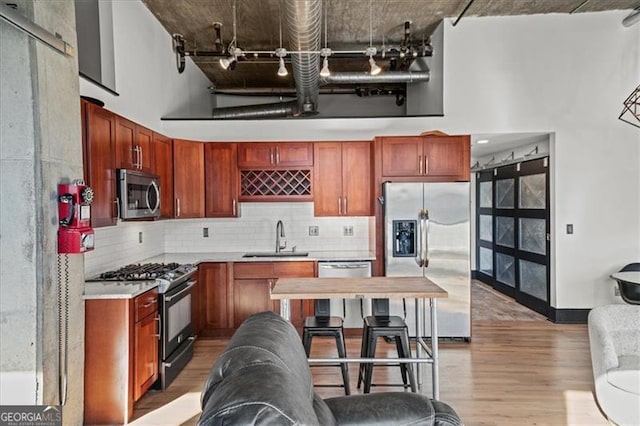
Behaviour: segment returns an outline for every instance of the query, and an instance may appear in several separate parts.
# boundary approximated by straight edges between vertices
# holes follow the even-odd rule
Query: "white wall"
[[[555,308],[589,308],[612,300],[612,283],[607,276],[627,263],[640,260],[640,133],[638,129],[617,119],[623,101],[637,85],[640,74],[640,25],[625,29],[620,22],[629,12],[612,12],[505,17],[465,18],[454,28],[448,19],[445,29],[445,118],[401,118],[249,121],[228,122],[204,121],[163,122],[163,130],[167,135],[206,140],[328,140],[367,139],[377,135],[415,134],[431,129],[439,129],[452,134],[522,132],[555,132],[551,175],[554,182],[552,231],[556,240]],[[575,234],[567,236],[562,232],[566,223],[574,223]]]
[[[172,49],[172,38],[141,1],[113,1],[113,11],[116,91],[120,96],[115,96],[90,82],[80,77],[80,94],[103,100],[105,108],[158,132],[161,128],[161,117],[175,114],[195,116],[211,114],[211,97],[207,88],[212,84],[201,70],[194,65],[191,59],[187,58],[185,70],[181,75],[177,72],[175,56]]]

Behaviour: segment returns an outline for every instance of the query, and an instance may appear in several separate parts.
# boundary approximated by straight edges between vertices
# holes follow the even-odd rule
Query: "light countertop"
[[[84,300],[100,299],[128,299],[133,298],[147,291],[157,287],[155,280],[151,280],[147,281],[136,281],[114,282],[86,282],[83,297]]]

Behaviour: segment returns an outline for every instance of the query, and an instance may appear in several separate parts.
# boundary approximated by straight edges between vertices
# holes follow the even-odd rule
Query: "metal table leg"
[[[280,314],[285,320],[290,321],[291,317],[290,312],[290,300],[288,299],[281,299],[280,302]]]
[[[438,344],[437,321],[437,299],[433,298],[430,301],[431,330],[432,346],[431,344],[432,354],[432,361],[433,359],[432,368],[433,396],[434,399],[439,400],[439,383],[438,360]]]

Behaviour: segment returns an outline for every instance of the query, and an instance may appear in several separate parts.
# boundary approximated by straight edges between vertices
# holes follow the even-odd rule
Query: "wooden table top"
[[[270,295],[271,299],[311,299],[334,298],[447,298],[448,293],[426,277],[368,277],[366,278],[278,278],[272,286]]]

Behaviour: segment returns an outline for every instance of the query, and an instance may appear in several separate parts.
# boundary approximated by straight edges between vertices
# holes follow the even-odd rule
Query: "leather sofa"
[[[262,312],[249,317],[235,333],[211,370],[201,396],[202,413],[198,425],[419,425],[453,426],[463,424],[454,410],[446,404],[416,393],[398,392],[386,392],[321,399],[313,390],[312,376],[304,349],[297,331],[291,324],[272,312]]]
[[[588,317],[588,325],[591,355],[595,386],[596,398],[600,407],[609,420],[618,425],[640,425],[640,306],[636,305],[617,304],[597,307],[591,310]]]

